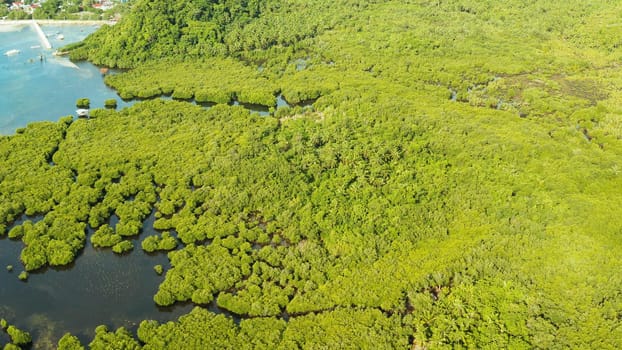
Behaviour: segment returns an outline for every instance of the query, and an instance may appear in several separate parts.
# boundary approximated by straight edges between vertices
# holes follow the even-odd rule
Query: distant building
[[[39,2],[38,2],[31,4],[26,4],[23,2],[14,2],[10,5],[9,10],[14,11],[23,11],[29,14],[32,14],[36,8],[40,8],[41,6]]]
[[[108,0],[97,0],[93,3],[92,7],[96,9],[99,9],[105,11],[113,8],[115,4],[112,1]]]
[[[25,5],[21,2],[13,2],[10,7],[10,10],[22,10],[22,7]]]

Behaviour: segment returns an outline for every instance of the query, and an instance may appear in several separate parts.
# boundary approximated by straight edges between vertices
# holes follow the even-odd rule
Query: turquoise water
[[[115,92],[104,84],[99,68],[87,62],[72,63],[65,57],[58,57],[53,55],[54,50],[73,42],[78,42],[98,28],[92,25],[62,25],[56,26],[46,25],[41,28],[54,48],[45,50],[31,25],[9,25],[0,23],[0,135],[12,135],[15,130],[35,121],[48,120],[55,121],[66,115],[75,115],[76,111],[75,101],[84,97],[91,99],[91,108],[103,108],[105,99],[116,98],[119,109],[130,105],[137,101],[123,101]],[[263,116],[269,115],[267,107],[255,105],[242,105],[248,109]],[[277,108],[289,105],[278,95]],[[9,56],[3,54],[12,49],[20,50],[20,54]],[[58,38],[59,33],[65,37],[61,42]],[[310,105],[303,102],[303,106]]]
[[[57,57],[53,55],[54,50],[72,42],[78,42],[98,28],[92,25],[82,25],[42,26],[42,30],[47,36],[53,48],[49,50],[44,49],[31,25],[14,25],[0,24],[0,135],[12,134],[16,129],[24,126],[33,121],[48,120],[56,121],[62,116],[75,115],[75,103],[78,98],[86,97],[91,100],[91,108],[103,108],[105,99],[116,98],[120,108],[129,105],[119,98],[115,91],[105,86],[98,67],[86,62],[72,63],[65,57]],[[19,54],[10,57],[3,54],[13,49],[21,50]],[[58,32],[64,36],[64,41],[57,38]]]

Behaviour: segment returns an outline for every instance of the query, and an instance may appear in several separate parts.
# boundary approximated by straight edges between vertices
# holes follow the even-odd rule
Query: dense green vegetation
[[[106,109],[91,111],[94,118],[34,124],[0,140],[0,233],[25,242],[21,258],[27,271],[72,262],[86,242],[86,232],[92,227],[91,244],[121,253],[134,247],[128,237],[139,235],[146,219],[153,213],[158,234],[141,239],[144,251],[169,250],[170,267],[153,299],[160,306],[189,301],[197,307],[174,323],[142,322],[135,335],[126,329],[97,328],[90,348],[236,348],[622,348],[621,237],[622,78],[618,67],[622,54],[618,29],[621,4],[609,1],[524,2],[451,0],[445,1],[273,1],[137,1],[131,13],[117,26],[104,28],[73,49],[72,56],[111,66],[136,68],[105,79],[124,99],[164,96],[217,104],[208,109],[183,101],[148,100],[121,111]],[[291,104],[314,100],[312,108],[283,107],[264,118],[230,102],[235,101],[274,107],[279,93]],[[69,350],[83,346],[68,334],[58,343]],[[215,315],[204,306],[218,306],[230,314]]]
[[[153,252],[157,250],[169,251],[175,249],[178,244],[177,240],[172,236],[170,232],[162,232],[161,236],[155,235],[149,236],[144,239],[141,244],[142,249],[148,252]]]
[[[23,281],[26,281],[27,280],[29,276],[28,272],[24,271],[22,271],[18,276],[19,279]]]
[[[115,99],[108,99],[104,101],[104,104],[105,108],[112,109],[116,109],[117,107],[117,100]]]
[[[125,99],[156,97],[162,95],[170,95],[177,99],[194,99],[198,102],[228,103],[235,99],[241,103],[259,104],[269,106],[276,106],[275,94],[278,90],[276,85],[254,68],[245,65],[233,59],[208,59],[202,62],[181,63],[176,60],[170,61],[159,61],[146,66],[143,70],[131,71],[126,74],[116,75],[108,75],[105,80],[107,84],[118,90],[121,97]]]
[[[68,333],[67,333],[59,340],[58,345],[58,350],[84,350],[84,348],[80,342],[78,338]]]
[[[20,329],[14,326],[9,324],[6,319],[0,319],[0,328],[2,331],[7,333],[10,338],[10,343],[5,344],[3,348],[6,349],[21,349],[21,346],[26,346],[31,344],[32,340],[31,335],[26,331]]]
[[[86,108],[86,109],[90,108],[90,100],[87,98],[79,98],[76,102],[76,107],[79,108]]]
[[[376,310],[338,309],[331,312],[315,314],[299,317],[289,322],[273,318],[254,318],[241,321],[239,325],[222,315],[217,315],[200,308],[195,308],[188,314],[180,318],[178,323],[159,324],[154,321],[145,321],[141,323],[138,332],[138,338],[144,344],[143,349],[293,349],[302,344],[308,348],[340,348],[347,344],[347,348],[377,348],[377,344],[384,344],[384,348],[406,348],[407,344],[399,316],[387,316]],[[102,326],[97,329],[95,338],[90,344],[91,349],[108,349],[112,348],[135,349],[142,347],[123,327],[112,333]]]
[[[173,2],[162,0],[136,0],[133,5],[133,10],[125,16],[123,21],[113,27],[105,27],[85,41],[85,45],[73,51],[71,57],[75,59],[88,59],[98,64],[114,67],[130,68],[149,60],[175,56],[180,57],[189,57],[222,56],[235,53],[241,50],[264,50],[279,46],[294,46],[334,26],[354,11],[358,11],[376,1],[355,0],[321,1],[306,2],[298,0],[292,1],[269,0],[265,1],[249,0],[200,0]]]

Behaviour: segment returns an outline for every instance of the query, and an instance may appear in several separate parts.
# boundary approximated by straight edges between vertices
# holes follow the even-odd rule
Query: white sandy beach
[[[0,21],[0,33],[5,32],[12,32],[20,30],[23,27],[29,24],[30,23],[15,23],[18,21]]]

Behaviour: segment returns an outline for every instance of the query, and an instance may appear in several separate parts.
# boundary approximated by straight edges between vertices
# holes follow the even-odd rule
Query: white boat
[[[33,49],[37,49],[41,47],[40,45],[34,45],[29,48]]]
[[[58,34],[56,38],[59,40],[64,40],[64,35],[62,34]]]
[[[16,55],[20,53],[20,50],[16,49],[13,49],[8,51],[3,55],[10,56]]]
[[[88,117],[89,115],[89,109],[77,109],[76,112],[77,116],[80,117]]]

